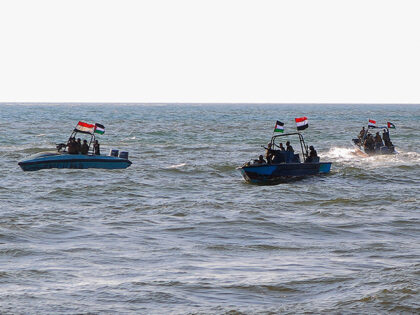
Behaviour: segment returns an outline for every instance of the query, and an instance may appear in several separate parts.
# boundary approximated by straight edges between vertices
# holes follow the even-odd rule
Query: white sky
[[[122,0],[66,0],[9,1],[0,1],[0,102],[270,102],[339,102],[420,103],[420,1],[354,0],[349,1],[331,0],[252,1],[244,0],[171,0],[128,1]]]

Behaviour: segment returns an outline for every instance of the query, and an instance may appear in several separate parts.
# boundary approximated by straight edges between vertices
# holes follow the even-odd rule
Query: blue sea
[[[414,314],[420,312],[420,139],[419,135],[420,105],[376,104],[14,104],[2,103],[0,109],[0,314],[7,314],[353,314]],[[294,118],[308,116],[309,128],[303,131],[306,143],[315,147],[322,160],[334,163],[330,174],[272,186],[259,186],[246,183],[236,168],[265,152],[261,146],[270,142],[276,120],[284,122],[286,132],[295,132]],[[19,160],[37,152],[54,150],[56,143],[66,142],[78,120],[104,124],[106,132],[99,138],[103,155],[114,149],[128,151],[132,165],[125,170],[76,169],[57,169],[23,172],[17,164]],[[395,124],[390,136],[399,154],[391,156],[362,157],[355,155],[351,141],[370,118],[382,125],[389,121]],[[295,150],[299,148],[297,140],[291,140]]]

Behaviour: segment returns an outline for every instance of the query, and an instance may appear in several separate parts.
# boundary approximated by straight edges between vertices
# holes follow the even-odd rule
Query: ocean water
[[[365,313],[419,313],[420,255],[420,168],[419,105],[365,105],[219,104],[211,105],[153,104],[0,104],[0,314],[59,314],[190,314]],[[304,131],[306,142],[315,146],[322,160],[333,162],[331,174],[273,186],[259,186],[246,183],[235,168],[264,152],[261,146],[269,143],[276,119],[284,122],[286,131],[294,131],[294,118],[306,115],[309,120],[309,128]],[[105,124],[106,134],[99,137],[105,155],[111,148],[129,151],[132,166],[124,170],[45,170],[24,173],[17,165],[18,160],[37,152],[55,149],[55,143],[65,142],[78,120]],[[370,117],[383,124],[390,120],[398,127],[390,132],[398,151],[399,155],[363,158],[354,155],[351,140]]]

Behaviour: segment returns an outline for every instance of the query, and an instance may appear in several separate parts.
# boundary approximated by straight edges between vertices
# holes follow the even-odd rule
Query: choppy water
[[[420,313],[419,283],[420,279],[419,212],[420,164],[419,133],[420,105],[159,105],[3,105],[0,110],[0,313],[103,313],[198,314],[309,313]],[[309,118],[310,128],[305,131],[305,141],[315,146],[322,159],[333,161],[332,174],[274,186],[247,185],[235,168],[263,152],[260,146],[269,142],[276,119],[285,122],[286,130],[293,131],[293,118],[303,115]],[[17,165],[18,160],[36,152],[53,149],[55,143],[64,142],[79,119],[106,125],[106,134],[100,137],[103,153],[111,148],[128,149],[133,166],[125,170],[44,170],[36,172],[22,172]],[[390,135],[400,154],[394,157],[372,157],[365,159],[353,155],[350,141],[369,117],[381,122],[391,121],[398,127]]]

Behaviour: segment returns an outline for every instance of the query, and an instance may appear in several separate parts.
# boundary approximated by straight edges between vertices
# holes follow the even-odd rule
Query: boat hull
[[[352,143],[356,149],[358,155],[368,157],[366,156],[385,155],[393,155],[398,154],[393,145],[392,147],[382,146],[372,151],[366,151],[360,144],[360,140],[358,139],[354,139],[353,138]]]
[[[258,184],[273,184],[290,181],[290,180],[299,179],[309,176],[329,173],[331,168],[331,162],[322,162],[320,163],[288,163],[273,165],[260,165],[244,166],[239,168],[242,175],[247,182]]]
[[[54,168],[65,169],[85,169],[89,168],[108,169],[124,169],[130,166],[133,163],[127,159],[111,156],[83,155],[79,154],[77,155],[53,153],[41,153],[20,161],[18,164],[22,169],[24,171],[35,171],[43,169],[50,169]]]

